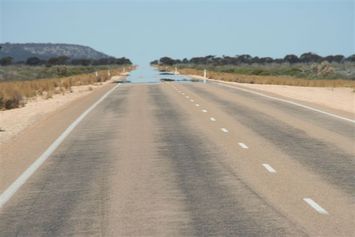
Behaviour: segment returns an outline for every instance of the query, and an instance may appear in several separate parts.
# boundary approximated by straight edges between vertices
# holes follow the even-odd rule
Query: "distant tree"
[[[286,55],[283,60],[285,61],[283,62],[287,62],[291,64],[298,63],[300,61],[298,57],[296,55],[290,54],[288,55]]]
[[[149,63],[152,65],[156,65],[160,62],[158,60],[154,60]]]
[[[278,64],[284,63],[284,60],[281,58],[275,58],[277,59],[273,59],[274,64],[275,63],[279,63]]]
[[[323,58],[320,56],[314,53],[308,52],[309,53],[305,53],[300,56],[300,61],[304,63],[314,63],[321,62]]]
[[[123,57],[121,58],[117,58],[114,60],[114,64],[123,65],[132,65],[132,63],[130,59]]]
[[[64,65],[68,63],[69,57],[65,56],[59,56],[57,57],[53,57],[48,59],[47,63],[50,65]]]
[[[4,57],[0,59],[0,65],[3,66],[7,66],[12,64],[13,60],[13,58],[11,57],[6,56],[8,57]]]
[[[170,66],[174,64],[175,62],[175,60],[169,57],[161,57],[163,58],[159,58],[161,59],[159,60],[161,64],[166,65],[170,65]]]
[[[255,63],[259,63],[260,58],[256,56],[254,57],[250,60],[251,65],[252,64]]]
[[[355,54],[351,55],[345,59],[347,60],[345,61],[351,62],[355,62]]]
[[[237,56],[237,60],[241,63],[243,63],[248,64],[252,62],[252,56],[251,56],[248,54],[245,54]]]
[[[330,55],[325,57],[324,56],[323,61],[331,62],[341,63],[339,62],[341,62],[346,58],[342,55]]]
[[[259,63],[263,64],[272,63],[273,62],[273,58],[269,57],[263,57],[259,59]]]
[[[84,59],[72,59],[70,62],[71,65],[78,65],[87,66],[91,65],[92,61],[93,60],[82,58]]]
[[[31,57],[27,59],[26,62],[27,65],[34,66],[42,64],[43,60],[42,62],[38,57]]]

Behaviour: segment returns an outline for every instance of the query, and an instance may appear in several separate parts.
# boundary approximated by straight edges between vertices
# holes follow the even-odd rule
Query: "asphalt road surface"
[[[0,210],[0,235],[5,237],[16,236],[350,236],[355,236],[355,211],[354,123],[331,117],[317,112],[214,83],[179,83],[171,82],[156,84],[124,84],[118,87],[86,116],[44,163]]]

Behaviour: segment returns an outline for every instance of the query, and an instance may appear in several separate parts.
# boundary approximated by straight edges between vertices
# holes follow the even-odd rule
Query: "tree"
[[[0,59],[0,65],[3,66],[11,65],[13,60],[13,59],[14,58],[10,57],[6,56],[8,57],[4,57]]]
[[[42,64],[42,61],[37,57],[30,57],[26,60],[26,64],[32,66],[34,66]]]
[[[114,62],[115,64],[122,65],[132,65],[132,64],[131,60],[124,57],[120,58],[116,58]]]
[[[331,55],[324,57],[323,60],[329,62],[333,62],[340,63],[346,58],[342,55]]]
[[[351,62],[355,62],[355,54],[352,55],[346,58],[346,61]]]
[[[158,60],[154,60],[149,63],[152,65],[157,65],[158,64]]]
[[[262,57],[259,59],[259,63],[263,64],[272,63],[274,61],[273,58],[269,57]]]
[[[63,65],[67,64],[67,63],[69,59],[69,57],[65,56],[57,56],[59,57],[55,57],[49,58],[49,59],[47,63],[50,65]]]
[[[84,59],[75,59],[71,60],[70,64],[73,65],[78,65],[87,66],[91,64],[92,62],[92,60],[83,58]]]
[[[296,55],[290,54],[288,55],[286,55],[283,60],[286,62],[290,63],[291,64],[298,63],[300,61],[298,57]]]
[[[171,58],[167,57],[161,57],[163,58],[159,58],[161,59],[159,60],[161,64],[166,65],[170,65],[170,66],[174,64],[175,62],[175,60]]]
[[[251,56],[247,54],[245,54],[237,56],[237,60],[241,63],[243,63],[248,64],[252,62],[252,56]]]
[[[309,53],[305,53],[300,56],[300,61],[304,63],[314,63],[321,62],[323,58],[320,56],[314,53],[308,52]]]

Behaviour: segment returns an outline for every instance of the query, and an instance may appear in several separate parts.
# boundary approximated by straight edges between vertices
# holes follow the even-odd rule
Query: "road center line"
[[[266,170],[270,172],[271,173],[276,173],[276,170],[273,168],[268,164],[262,164]]]
[[[314,209],[319,213],[321,214],[328,215],[328,212],[313,200],[314,199],[308,198],[304,198],[303,200],[310,206]]]
[[[216,121],[217,120],[213,117],[210,117],[211,122],[212,121]]]
[[[248,149],[248,146],[243,143],[240,142],[238,143],[240,147],[244,149]]]
[[[221,128],[221,132],[222,131],[226,133],[230,132],[225,128]]]
[[[16,179],[0,196],[0,208],[2,208],[11,198],[26,182],[40,167],[50,156],[61,144],[65,139],[75,128],[89,113],[109,95],[117,88],[121,85],[117,84],[116,86],[111,89],[107,92],[84,112],[72,123],[68,126],[62,134],[42,153],[40,157],[36,160]]]

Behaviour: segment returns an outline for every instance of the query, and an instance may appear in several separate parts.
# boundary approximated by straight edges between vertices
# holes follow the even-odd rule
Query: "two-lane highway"
[[[213,83],[172,83],[124,84],[118,87],[89,113],[42,165],[0,210],[0,236],[354,236],[354,146],[354,124],[336,119],[323,114],[231,88],[223,87]]]

